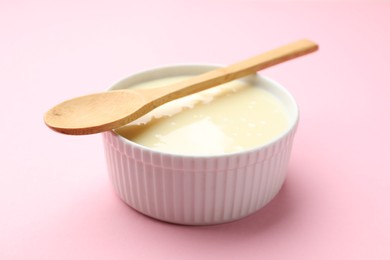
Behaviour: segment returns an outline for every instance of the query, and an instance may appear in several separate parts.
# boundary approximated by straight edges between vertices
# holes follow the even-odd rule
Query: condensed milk
[[[188,155],[213,155],[237,152],[256,147],[269,142],[280,136],[289,126],[290,122],[287,109],[279,99],[265,89],[241,80],[236,80],[168,103],[123,127],[116,129],[116,133],[138,144],[163,152]],[[186,79],[189,76],[175,76],[141,83],[130,88],[147,88],[160,87]]]

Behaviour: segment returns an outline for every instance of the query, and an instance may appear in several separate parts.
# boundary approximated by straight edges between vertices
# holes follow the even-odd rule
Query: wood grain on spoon
[[[142,89],[130,90],[132,89],[110,91],[83,96],[63,102],[49,110],[44,117],[46,125],[57,132],[73,135],[81,135],[92,134],[107,131],[127,124],[144,115],[159,106],[170,101],[243,77],[254,73],[258,71],[294,58],[316,51],[319,48],[317,44],[308,40],[300,40],[226,67],[214,70],[175,84],[164,87],[149,89]]]

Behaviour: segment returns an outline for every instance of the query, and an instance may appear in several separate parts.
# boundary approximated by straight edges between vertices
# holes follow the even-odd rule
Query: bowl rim
[[[183,154],[158,150],[134,142],[116,133],[114,129],[107,131],[113,134],[113,136],[120,140],[125,146],[133,146],[140,149],[145,150],[153,154],[157,154],[165,156],[173,156],[183,158],[220,158],[229,157],[252,153],[266,149],[282,140],[292,133],[295,133],[300,119],[300,110],[295,98],[288,89],[278,82],[266,76],[255,73],[256,74],[241,78],[243,79],[254,76],[263,80],[280,90],[288,97],[295,110],[295,116],[292,116],[290,125],[279,135],[271,139],[267,142],[258,146],[246,149],[240,151],[209,155],[191,154]],[[116,87],[130,79],[144,74],[151,73],[161,70],[170,70],[188,68],[196,68],[194,67],[209,69],[215,69],[223,67],[223,65],[219,64],[184,63],[182,64],[170,64],[152,67],[148,69],[140,70],[125,77],[113,84],[106,91],[121,89]]]

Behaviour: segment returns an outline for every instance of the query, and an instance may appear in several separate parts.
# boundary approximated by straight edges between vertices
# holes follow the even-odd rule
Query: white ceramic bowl
[[[287,107],[291,121],[288,129],[275,139],[264,145],[237,153],[224,154],[213,156],[192,156],[166,153],[149,148],[130,141],[120,136],[113,131],[104,132],[103,136],[109,173],[116,193],[123,201],[136,210],[151,217],[164,221],[181,224],[194,225],[217,224],[237,220],[257,211],[271,201],[278,192],[284,182],[295,132],[297,128],[299,114],[297,104],[289,92],[279,84],[263,76],[255,75],[243,79],[268,90],[278,97]],[[217,67],[206,65],[181,65],[154,69],[133,75],[114,85],[110,90],[127,88],[142,82],[173,76],[194,75],[206,72]]]

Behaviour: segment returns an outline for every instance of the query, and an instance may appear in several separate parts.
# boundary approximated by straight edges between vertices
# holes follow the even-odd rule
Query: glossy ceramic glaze
[[[294,136],[298,121],[298,110],[295,100],[280,84],[259,75],[255,75],[241,79],[265,89],[275,95],[282,101],[289,113],[291,123],[284,133],[268,143],[258,147],[240,152],[213,156],[195,156],[164,153],[132,142],[118,135],[113,131],[103,133],[108,169],[116,193],[123,201],[136,210],[151,217],[164,221],[181,224],[194,225],[217,224],[237,220],[257,211],[268,203],[278,193],[284,182]],[[196,75],[212,69],[216,66],[200,65],[181,65],[154,69],[133,75],[114,85],[111,89],[127,88],[143,82],[166,77],[186,75]]]

